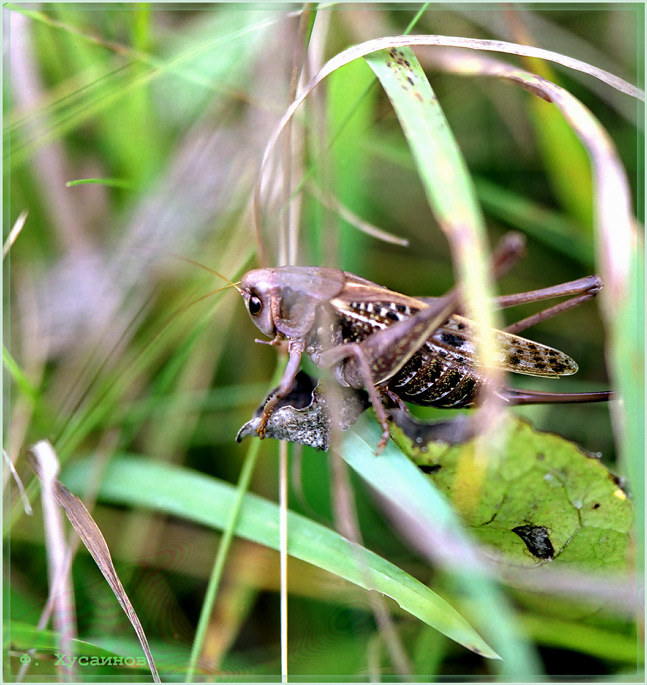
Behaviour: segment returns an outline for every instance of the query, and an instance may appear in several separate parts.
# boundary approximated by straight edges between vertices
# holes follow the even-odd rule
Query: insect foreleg
[[[281,399],[289,394],[295,382],[295,379],[299,369],[300,362],[305,346],[304,342],[301,338],[296,340],[291,340],[288,345],[289,358],[279,386],[273,395],[269,398],[264,407],[257,430],[258,436],[262,439],[265,435],[267,423],[274,408]]]
[[[506,308],[556,297],[571,296],[568,300],[548,308],[506,327],[503,331],[515,334],[561,313],[574,308],[595,297],[603,286],[602,280],[597,276],[593,275],[573,281],[538,290],[499,297],[495,299],[496,306],[500,308]]]
[[[333,366],[346,360],[344,369],[348,369],[350,364],[352,368],[353,383],[348,384],[358,389],[365,388],[382,429],[382,434],[376,450],[376,455],[382,451],[388,442],[390,435],[388,417],[379,393],[376,388],[371,369],[362,343],[348,343],[340,347],[332,349],[325,353],[326,357],[322,359],[322,366]]]

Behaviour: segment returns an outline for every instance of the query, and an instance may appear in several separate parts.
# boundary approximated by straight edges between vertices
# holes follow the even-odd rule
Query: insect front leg
[[[288,346],[289,358],[279,386],[273,395],[269,398],[264,407],[257,430],[258,435],[261,439],[265,437],[267,423],[273,410],[281,398],[287,396],[290,392],[294,384],[299,368],[300,362],[305,346],[303,339],[290,340]]]

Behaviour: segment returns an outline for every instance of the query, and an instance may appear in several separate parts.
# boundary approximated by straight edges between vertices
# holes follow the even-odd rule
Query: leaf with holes
[[[461,499],[461,488],[469,474],[473,442],[452,446],[438,442],[415,446],[399,431],[398,442],[443,492],[448,495],[476,536],[515,564],[529,567],[547,563],[576,565],[585,570],[619,570],[625,566],[628,549],[628,534],[633,518],[633,510],[621,480],[611,473],[597,456],[586,453],[575,444],[557,435],[538,431],[529,424],[517,418],[508,418],[501,432],[500,449],[491,456],[477,506],[471,506]]]

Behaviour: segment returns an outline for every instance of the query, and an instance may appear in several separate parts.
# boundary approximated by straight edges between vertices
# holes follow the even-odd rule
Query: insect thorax
[[[449,346],[445,340],[442,347],[437,344],[433,336],[424,344],[395,376],[381,384],[383,388],[388,388],[404,400],[418,405],[446,407],[465,407],[473,405],[478,391],[484,381],[475,368],[467,363],[457,342]],[[388,326],[411,317],[419,310],[401,303],[333,300],[327,307],[322,306],[307,343],[306,351],[316,364],[322,351],[328,348],[350,343],[360,343],[376,332]]]

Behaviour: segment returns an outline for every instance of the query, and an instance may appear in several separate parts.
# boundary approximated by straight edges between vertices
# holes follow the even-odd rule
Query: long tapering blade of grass
[[[248,490],[257,459],[260,447],[260,441],[253,441],[249,448],[239,477],[234,504],[230,512],[230,517],[223,529],[223,534],[211,574],[199,620],[188,666],[185,676],[187,683],[192,682],[196,669],[199,657],[203,647],[210,618],[235,531],[236,526],[245,494]]]
[[[13,620],[4,623],[5,639],[10,638],[13,649],[20,650],[41,650],[53,653],[60,649],[60,637],[55,631],[47,630],[40,630],[32,624]],[[119,656],[119,654],[94,644],[92,642],[73,638],[71,642],[75,656]]]
[[[375,590],[392,598],[405,610],[467,648],[488,658],[498,658],[497,654],[453,607],[419,581],[369,550],[355,546],[367,566],[359,568],[354,555],[349,553],[351,543],[334,531],[294,513],[288,513],[289,534],[288,553],[366,589]],[[176,516],[220,530],[227,524],[236,496],[236,488],[219,480],[188,470],[129,455],[113,458],[99,493],[99,500],[132,506],[141,506]],[[277,550],[279,546],[278,505],[249,493],[245,498],[235,530],[236,535]],[[65,472],[65,482],[74,490],[82,490],[92,466],[90,460],[72,464]]]
[[[480,339],[480,352],[484,366],[490,369],[495,369],[497,355],[494,337],[490,332],[494,325],[492,309],[488,304],[492,297],[488,283],[485,249],[485,224],[467,166],[435,95],[416,57],[407,46],[378,52],[367,56],[366,60],[382,84],[395,110],[412,153],[432,211],[449,240],[461,281],[465,287],[465,296],[473,318],[479,322],[484,333]]]
[[[81,500],[73,494],[57,479],[51,475],[53,463],[58,471],[58,460],[51,445],[46,441],[41,441],[31,448],[31,464],[37,476],[44,486],[49,479],[53,501],[64,510],[70,522],[95,561],[133,627],[136,633],[155,682],[161,682],[152,656],[148,642],[139,618],[126,593],[113,564],[109,548],[99,528]],[[57,591],[61,593],[61,585],[56,584]],[[70,653],[70,648],[62,651]],[[63,560],[60,566],[65,566]]]
[[[617,422],[620,428],[619,442],[621,450],[623,471],[629,479],[636,509],[635,523],[636,527],[636,574],[638,578],[644,578],[645,546],[645,341],[644,319],[645,307],[645,288],[644,245],[642,241],[637,241],[637,249],[631,259],[629,286],[626,298],[617,309],[617,314],[614,320],[610,342],[611,350],[609,363],[623,396],[623,403],[617,407]]]
[[[254,194],[254,213],[257,235],[261,235],[260,218],[261,189],[265,170],[281,134],[296,111],[316,86],[337,69],[354,60],[382,50],[407,46],[435,46],[463,48],[473,51],[486,51],[506,53],[544,59],[590,75],[626,94],[644,101],[645,95],[643,90],[608,72],[576,59],[551,51],[510,42],[449,36],[429,35],[400,35],[374,39],[353,46],[339,53],[329,60],[299,93],[283,115],[269,139],[263,155],[259,175]]]
[[[480,332],[477,342],[478,361],[488,372],[488,381],[481,396],[481,405],[475,418],[485,428],[493,424],[501,407],[495,389],[501,385],[503,374],[497,363],[498,352],[493,330],[499,327],[491,304],[493,297],[487,256],[485,223],[466,163],[435,95],[417,59],[409,47],[401,47],[382,51],[369,55],[366,60],[380,81],[397,115],[413,157],[431,209],[450,245],[454,263],[458,272],[461,294],[471,318],[477,322]],[[476,441],[473,455],[464,459],[457,475],[466,507],[474,508],[478,505],[490,452],[487,445],[488,433],[484,429],[482,438]]]
[[[591,112],[566,90],[529,72],[491,58],[464,60],[455,55],[441,54],[437,60],[449,71],[464,75],[486,75],[507,79],[548,100],[558,107],[587,150],[592,164],[594,193],[596,252],[605,287],[601,294],[602,312],[609,331],[610,354],[609,365],[614,384],[625,399],[616,412],[615,430],[622,454],[636,487],[640,488],[644,480],[644,431],[635,423],[634,416],[644,417],[644,325],[637,323],[644,321],[643,283],[644,275],[640,254],[642,250],[632,215],[630,189],[626,174],[611,138]],[[638,496],[637,501],[643,502],[644,498]]]

